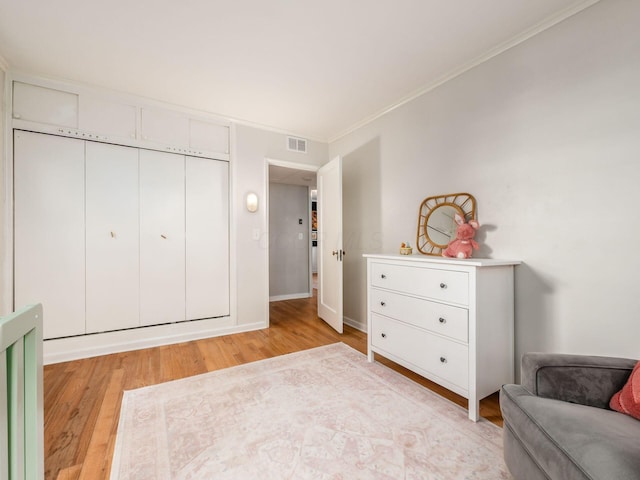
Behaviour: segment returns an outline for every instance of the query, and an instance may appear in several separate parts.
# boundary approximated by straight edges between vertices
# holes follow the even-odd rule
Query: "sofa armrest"
[[[525,353],[522,358],[521,370],[522,384],[526,389],[537,396],[602,408],[608,408],[610,398],[624,386],[637,360],[609,357],[563,354],[537,353]]]

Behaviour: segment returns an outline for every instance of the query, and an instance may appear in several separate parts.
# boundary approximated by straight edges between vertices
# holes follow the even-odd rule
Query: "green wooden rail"
[[[42,325],[42,306],[39,304],[26,307],[0,319],[0,480],[42,480],[44,476],[43,389]]]

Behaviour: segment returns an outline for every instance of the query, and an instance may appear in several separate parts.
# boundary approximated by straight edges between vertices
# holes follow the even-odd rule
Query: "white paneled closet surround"
[[[50,346],[49,362],[206,336],[232,326],[230,270],[229,159],[229,127],[154,106],[129,105],[83,92],[78,93],[13,81],[14,308],[33,303],[43,303],[45,349]]]

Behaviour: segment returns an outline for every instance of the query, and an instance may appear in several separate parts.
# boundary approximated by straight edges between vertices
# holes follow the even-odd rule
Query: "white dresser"
[[[437,383],[469,400],[469,418],[477,422],[479,415],[479,400],[499,390],[502,384],[514,382],[514,266],[521,262],[490,259],[455,259],[439,257],[366,254],[368,278],[368,357],[371,362],[377,353]]]

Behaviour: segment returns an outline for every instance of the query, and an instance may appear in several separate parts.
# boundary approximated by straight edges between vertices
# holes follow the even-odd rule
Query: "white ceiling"
[[[317,180],[317,176],[315,171],[302,170],[274,165],[269,165],[269,183],[275,183],[293,185],[306,186],[314,188],[316,187]]]
[[[201,110],[319,140],[329,140],[514,43],[599,0],[163,0],[0,0],[0,54],[12,70],[81,82]]]

